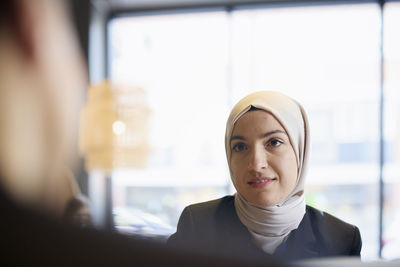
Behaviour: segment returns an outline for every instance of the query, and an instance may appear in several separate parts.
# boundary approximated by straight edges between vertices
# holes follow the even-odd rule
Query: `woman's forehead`
[[[242,115],[236,122],[233,129],[232,134],[243,132],[248,132],[250,133],[256,131],[263,131],[280,130],[286,133],[285,129],[277,119],[269,112],[262,110],[251,110]]]

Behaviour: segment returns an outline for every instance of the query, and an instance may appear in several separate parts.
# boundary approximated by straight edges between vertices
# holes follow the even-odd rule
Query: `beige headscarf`
[[[296,155],[298,166],[298,174],[296,186],[292,192],[280,203],[274,206],[260,207],[250,203],[242,196],[237,192],[235,196],[235,209],[240,220],[248,229],[252,237],[255,244],[264,251],[270,254],[274,253],[278,246],[284,242],[292,230],[297,229],[305,213],[305,199],[304,195],[305,169],[308,157],[309,143],[309,133],[307,116],[303,108],[299,103],[285,95],[272,91],[261,91],[250,94],[238,102],[233,108],[227,121],[225,137],[225,146],[228,163],[231,172],[230,160],[231,158],[231,151],[229,143],[235,123],[244,114],[249,111],[252,107],[266,111],[270,113],[278,120],[285,130]]]

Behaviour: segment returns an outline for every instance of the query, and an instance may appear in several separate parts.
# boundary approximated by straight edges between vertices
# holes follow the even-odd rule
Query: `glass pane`
[[[252,91],[263,90],[277,90],[292,96],[303,104],[309,116],[311,131],[311,158],[307,180],[307,203],[326,211],[360,228],[363,241],[362,255],[364,259],[376,258],[378,250],[378,158],[380,57],[379,51],[380,39],[380,16],[379,7],[374,4],[286,7],[234,11],[232,17],[233,103]]]
[[[113,171],[114,192],[114,207],[118,216],[117,223],[123,221],[121,213],[135,213],[136,218],[141,211],[156,216],[170,225],[173,232],[181,211],[186,205],[226,195],[229,182],[223,143],[226,117],[228,112],[227,80],[228,44],[228,22],[225,12],[209,12],[153,15],[118,18],[111,21],[109,25],[110,39],[110,61],[111,78],[114,83],[131,84],[143,88],[151,114],[149,137],[151,149],[146,168],[142,169],[127,168]]]
[[[385,113],[384,124],[385,152],[384,179],[385,187],[383,238],[382,243],[383,245],[382,256],[387,259],[400,259],[400,157],[400,61],[400,38],[398,32],[400,25],[400,3],[386,3],[384,10],[384,48],[385,58],[384,89]]]

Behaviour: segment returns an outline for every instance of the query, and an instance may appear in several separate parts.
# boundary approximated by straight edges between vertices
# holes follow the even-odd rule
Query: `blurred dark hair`
[[[16,13],[16,8],[18,4],[18,1],[12,0],[1,0],[0,3],[0,25],[6,25],[11,23],[15,23]]]
[[[250,109],[247,111],[249,112],[251,111],[262,110],[258,108],[251,105]]]
[[[65,222],[72,223],[73,221],[74,215],[78,213],[81,208],[90,208],[90,205],[89,200],[85,197],[81,195],[77,195],[68,201],[65,207],[64,211],[63,218]]]

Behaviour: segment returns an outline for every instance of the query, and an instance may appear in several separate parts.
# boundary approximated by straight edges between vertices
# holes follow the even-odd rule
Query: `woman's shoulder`
[[[209,234],[216,235],[216,233],[220,232],[220,227],[224,228],[228,222],[231,223],[239,220],[237,218],[235,221],[235,216],[237,217],[234,206],[234,196],[226,196],[221,198],[199,203],[193,204],[188,206],[183,210],[178,223],[178,231],[189,231],[196,234],[200,238],[206,238]]]
[[[336,251],[339,255],[360,255],[361,246],[362,244],[359,230],[356,226],[346,222],[328,213],[309,206],[307,206],[306,211],[305,220],[308,220],[312,227],[315,236],[319,243],[324,245],[327,250],[332,252]]]
[[[188,206],[183,210],[178,223],[177,232],[170,237],[168,241],[169,244],[183,247],[194,246],[199,247],[203,246],[212,249],[223,240],[226,240],[225,236],[234,225],[238,224],[239,219],[235,218],[236,215],[234,207],[234,196],[226,196],[221,198],[204,202],[193,204]]]
[[[322,228],[332,229],[330,230],[334,233],[336,232],[341,233],[349,231],[354,231],[357,227],[338,218],[328,213],[307,205],[306,210],[306,215],[310,218],[313,225],[316,226],[316,225]]]
[[[192,212],[198,213],[209,212],[216,212],[222,209],[230,208],[234,208],[234,196],[229,195],[221,198],[207,201],[194,204],[192,204],[186,207],[186,209],[188,209]]]

